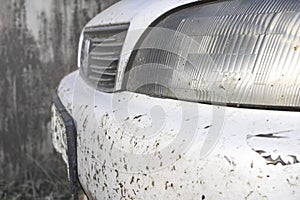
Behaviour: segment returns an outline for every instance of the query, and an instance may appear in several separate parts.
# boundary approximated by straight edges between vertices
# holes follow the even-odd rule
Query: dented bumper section
[[[224,106],[216,106],[166,99],[155,98],[144,95],[128,92],[109,94],[97,91],[88,86],[75,71],[63,79],[58,89],[58,95],[70,114],[76,120],[77,134],[78,176],[81,184],[90,199],[238,199],[300,199],[300,166],[299,162],[300,150],[300,129],[299,125],[300,113],[283,111],[233,108]]]
[[[75,124],[72,116],[68,112],[63,104],[57,94],[53,94],[52,117],[52,136],[53,144],[56,150],[61,154],[63,159],[66,163],[68,168],[68,173],[70,181],[72,193],[75,200],[79,199],[78,198],[78,183],[77,160],[76,138],[77,134]]]

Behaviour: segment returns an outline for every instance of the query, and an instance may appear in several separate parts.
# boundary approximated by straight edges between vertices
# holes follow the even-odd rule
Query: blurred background
[[[81,30],[88,20],[118,0],[0,0],[0,85],[0,199],[70,199],[70,189],[65,166],[60,156],[55,153],[51,143],[50,120],[50,108],[52,95],[62,77],[77,68],[76,64],[77,58],[77,45]]]

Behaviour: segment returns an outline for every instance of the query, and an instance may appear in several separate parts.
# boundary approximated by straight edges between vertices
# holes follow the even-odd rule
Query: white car
[[[79,69],[63,78],[55,95],[52,109],[53,143],[57,151],[61,153],[67,164],[74,198],[78,198],[77,190],[81,186],[88,199],[254,199],[300,199],[300,19],[300,0],[236,0],[232,1],[156,0],[123,0],[104,11],[91,20],[83,29],[79,43],[78,62]]]

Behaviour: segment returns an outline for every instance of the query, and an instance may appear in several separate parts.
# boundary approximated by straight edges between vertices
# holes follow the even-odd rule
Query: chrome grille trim
[[[84,36],[82,48],[81,53],[81,73],[87,82],[91,84],[101,91],[108,92],[113,92],[115,88],[115,84],[117,73],[118,66],[121,52],[126,36],[129,24],[120,24],[118,25],[113,25],[97,27],[87,27],[84,31]]]
[[[120,32],[124,31],[128,29],[129,25],[128,23],[124,24],[117,24],[104,26],[90,27],[85,28],[85,31],[83,32],[87,33],[104,32]]]

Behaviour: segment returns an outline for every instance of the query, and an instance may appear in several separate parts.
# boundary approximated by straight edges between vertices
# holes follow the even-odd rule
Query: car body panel
[[[76,121],[78,134],[77,138],[78,170],[80,182],[89,197],[93,199],[153,199],[157,198],[166,199],[219,199],[300,199],[300,179],[299,169],[300,151],[299,147],[300,137],[298,124],[300,117],[300,112],[275,111],[255,109],[246,109],[209,105],[166,99],[155,98],[144,95],[127,92],[108,94],[94,90],[85,83],[76,71],[63,79],[58,89],[58,93],[63,103]],[[283,161],[278,163],[278,156]]]

